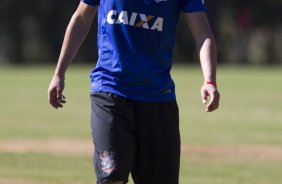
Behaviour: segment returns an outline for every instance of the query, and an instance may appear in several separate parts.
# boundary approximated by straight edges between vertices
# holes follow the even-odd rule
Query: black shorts
[[[135,184],[178,184],[180,157],[180,143],[179,122],[178,107],[176,101],[168,102],[142,102],[129,99],[110,93],[102,92],[91,94],[92,107],[91,116],[91,124],[93,140],[95,148],[94,155],[94,165],[98,184],[103,184],[116,181],[122,181],[127,184],[130,172]]]

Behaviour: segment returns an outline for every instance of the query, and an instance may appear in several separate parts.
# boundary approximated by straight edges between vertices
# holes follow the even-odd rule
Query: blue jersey
[[[92,71],[90,75],[91,81],[91,93],[102,91],[109,92],[132,99],[141,101],[162,102],[175,100],[175,86],[170,74],[176,30],[181,10],[186,13],[201,11],[207,11],[203,0],[81,0],[85,3],[94,6],[99,5],[98,10],[98,52],[99,58],[96,66]]]

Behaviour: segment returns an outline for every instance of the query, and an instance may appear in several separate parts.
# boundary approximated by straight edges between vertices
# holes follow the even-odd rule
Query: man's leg
[[[137,102],[136,109],[136,130],[138,133],[136,140],[136,156],[134,168],[132,174],[135,184],[178,184],[180,157],[180,144],[179,121],[178,108],[177,104],[174,100],[173,102],[155,103]]]
[[[124,184],[128,182],[128,177],[133,165],[135,151],[134,150],[134,141],[132,133],[134,128],[133,123],[134,119],[131,101],[110,93],[99,92],[91,95],[92,108],[91,115],[91,124],[93,140],[95,149],[94,156],[94,163],[97,180],[97,184]]]

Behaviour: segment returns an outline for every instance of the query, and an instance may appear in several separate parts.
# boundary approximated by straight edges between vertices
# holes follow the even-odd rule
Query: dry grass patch
[[[18,153],[31,152],[39,152],[55,154],[60,154],[81,155],[91,155],[93,151],[93,145],[91,141],[83,140],[71,140],[56,139],[52,140],[8,140],[0,141],[0,151],[5,152],[14,152]]]
[[[195,159],[205,159],[205,158],[209,159],[228,160],[245,159],[268,160],[282,160],[282,146],[270,145],[215,145],[211,146],[203,145],[182,145],[182,157],[189,157]],[[13,152],[17,153],[32,152],[38,152],[54,154],[84,155],[88,156],[93,154],[93,145],[91,140],[74,140],[55,139],[51,140],[4,140],[0,141],[0,152]]]

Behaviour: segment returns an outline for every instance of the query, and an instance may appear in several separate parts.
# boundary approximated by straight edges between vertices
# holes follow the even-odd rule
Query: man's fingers
[[[205,104],[207,103],[207,96],[208,96],[206,92],[207,91],[201,90],[201,93],[202,103]]]
[[[207,108],[215,104],[215,99],[214,95],[211,95],[210,100],[210,101],[207,106]]]
[[[207,98],[205,97],[202,98],[202,103],[205,104],[207,103]]]
[[[57,90],[57,99],[61,100],[62,98],[63,100],[63,96],[64,97],[62,93],[63,91],[63,90],[59,88],[55,89]]]
[[[59,109],[57,108],[61,108],[63,107],[63,103],[66,103],[65,99],[64,101],[65,97],[62,93],[62,90],[52,89],[48,91],[48,98],[49,102],[54,108]]]
[[[53,107],[57,109],[58,108],[62,108],[64,103],[66,103],[65,98],[66,97],[62,94],[64,89],[64,78],[60,77],[62,76],[54,75],[51,82],[49,86],[48,93],[48,98],[49,102]]]
[[[217,109],[218,109],[219,105],[219,94],[216,93],[216,94],[211,95],[211,99],[209,103],[206,107],[206,112],[211,112]]]
[[[57,99],[58,107],[62,107],[61,108],[63,107],[62,103],[66,103],[65,98],[65,96],[61,93],[63,93],[63,89],[58,88],[57,91]]]
[[[211,103],[208,107],[207,105],[206,112],[211,112],[217,109],[218,109],[218,104],[214,103],[212,105]]]
[[[51,90],[51,92],[50,90],[48,96],[49,102],[53,107],[57,109],[58,108],[57,95],[56,91],[55,90]]]
[[[209,103],[206,106],[205,112],[211,112],[215,110],[219,107],[219,103],[220,95],[216,88],[216,86],[210,85],[206,85],[204,84],[201,89],[201,95],[203,103],[206,104],[208,101],[208,97],[210,97]]]

